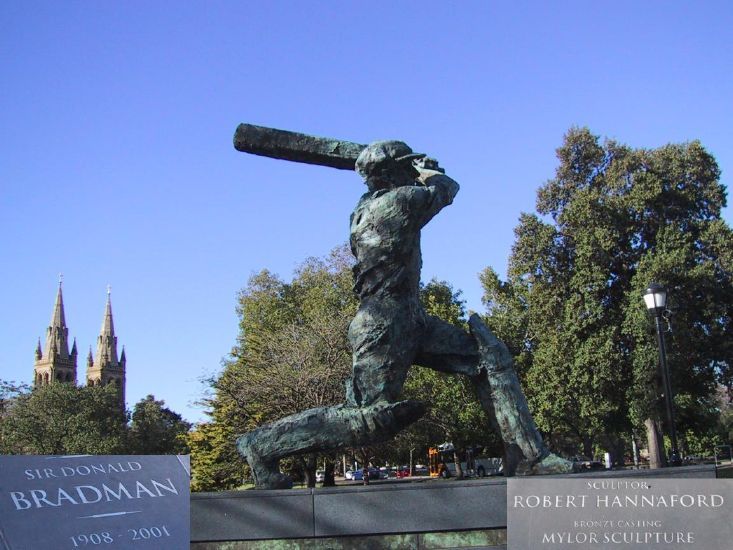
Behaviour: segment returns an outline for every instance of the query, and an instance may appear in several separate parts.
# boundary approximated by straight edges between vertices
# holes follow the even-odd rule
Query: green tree
[[[521,214],[505,283],[489,268],[482,275],[489,324],[517,356],[517,363],[537,424],[558,445],[569,441],[590,454],[597,443],[620,454],[623,439],[633,430],[654,439],[660,421],[657,376],[657,351],[653,330],[641,300],[642,291],[652,280],[667,285],[673,332],[667,335],[672,381],[681,433],[709,414],[716,381],[731,383],[731,307],[733,303],[731,230],[719,216],[726,199],[714,158],[697,142],[669,145],[654,150],[634,149],[609,140],[602,143],[586,129],[570,129],[558,152],[559,166],[554,177],[538,190],[537,215]]]
[[[134,454],[185,454],[189,451],[186,435],[191,428],[191,424],[182,419],[181,415],[165,407],[163,400],[156,400],[152,394],[136,403],[132,413],[128,437],[129,449]]]
[[[212,491],[236,488],[241,485],[247,473],[245,463],[238,454],[234,442],[238,433],[226,420],[227,415],[221,415],[222,420],[218,420],[220,413],[218,409],[213,412],[211,421],[198,424],[187,434],[187,443],[190,449],[192,468],[191,491]]]
[[[0,425],[0,454],[123,454],[126,450],[126,413],[119,408],[119,394],[114,386],[79,387],[69,384],[56,383],[37,388],[32,391],[18,395],[3,416]]]
[[[0,380],[0,422],[5,412],[9,410],[16,398],[21,395],[30,391],[30,387],[26,384],[22,383],[18,383],[11,381]]]
[[[298,268],[292,281],[287,283],[266,270],[254,275],[239,295],[237,309],[241,321],[237,344],[226,361],[221,374],[209,380],[211,394],[204,399],[212,419],[212,426],[197,427],[193,437],[200,439],[192,444],[192,457],[194,470],[201,464],[209,464],[208,488],[228,488],[237,483],[230,474],[214,476],[218,463],[222,473],[239,471],[230,462],[236,455],[233,436],[224,452],[206,438],[224,433],[241,434],[263,424],[306,409],[343,403],[345,396],[345,381],[351,371],[351,356],[347,340],[347,329],[356,309],[356,298],[352,290],[352,258],[346,247],[336,248],[326,259],[310,258]],[[308,473],[314,483],[315,459],[295,459],[284,465],[302,469],[308,464]]]

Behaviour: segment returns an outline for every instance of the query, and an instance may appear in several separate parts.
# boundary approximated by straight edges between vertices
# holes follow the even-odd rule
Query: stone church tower
[[[56,381],[76,384],[77,378],[77,347],[75,339],[70,353],[69,351],[68,338],[68,329],[65,322],[65,317],[61,281],[59,286],[50,326],[47,329],[45,345],[42,350],[40,338],[35,353],[34,376],[34,385],[38,386],[50,384]]]
[[[101,331],[97,341],[97,350],[93,358],[91,346],[87,360],[87,370],[86,377],[88,386],[114,384],[120,388],[121,402],[125,403],[125,373],[126,359],[124,347],[118,359],[117,338],[114,333],[114,327],[109,287],[108,289],[107,299]]]
[[[69,353],[68,336],[68,329],[66,325],[61,282],[60,282],[50,326],[47,328],[46,343],[42,350],[40,338],[35,352],[34,375],[34,386],[41,386],[56,382],[77,384],[77,345],[75,339]],[[117,339],[115,335],[109,287],[108,289],[106,306],[100,334],[97,339],[97,349],[94,357],[90,346],[87,364],[86,382],[88,386],[114,384],[119,388],[121,405],[125,405],[126,361],[124,346],[118,359]]]

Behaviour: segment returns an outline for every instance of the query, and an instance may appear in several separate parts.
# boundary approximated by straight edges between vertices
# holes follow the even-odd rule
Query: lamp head
[[[654,282],[652,282],[645,291],[643,296],[647,309],[652,312],[657,313],[662,312],[666,307],[667,292],[664,286]]]

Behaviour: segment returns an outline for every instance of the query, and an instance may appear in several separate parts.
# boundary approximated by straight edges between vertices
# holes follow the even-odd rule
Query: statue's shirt
[[[355,290],[361,299],[372,296],[387,295],[394,297],[418,298],[421,265],[420,230],[440,210],[451,203],[459,188],[458,184],[447,176],[437,174],[427,178],[425,185],[404,186],[388,190],[381,190],[363,195],[351,216],[351,248],[357,260],[354,270],[355,278]]]

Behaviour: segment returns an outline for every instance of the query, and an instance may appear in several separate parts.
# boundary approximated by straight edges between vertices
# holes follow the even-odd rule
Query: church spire
[[[68,329],[66,325],[62,287],[62,276],[60,276],[58,289],[50,325],[47,329],[45,345],[42,351],[40,345],[40,338],[35,352],[34,381],[36,385],[44,385],[55,381],[76,383],[76,343],[69,354]]]
[[[66,326],[62,288],[62,280],[59,280],[59,285],[50,325],[47,330],[47,334],[44,355],[47,359],[56,356],[62,359],[66,359],[69,357],[68,338],[68,329]]]
[[[109,366],[117,366],[119,363],[117,352],[117,339],[114,333],[114,325],[111,304],[111,289],[108,285],[107,292],[107,300],[100,335],[98,338],[97,350],[95,363],[100,367]]]
[[[101,329],[97,341],[97,349],[93,360],[91,356],[91,349],[87,362],[87,385],[106,385],[110,383],[117,385],[120,390],[120,396],[121,402],[124,407],[125,383],[125,359],[123,351],[122,359],[118,359],[117,346],[117,338],[115,334],[111,302],[111,289],[108,285],[107,292],[107,299]]]

